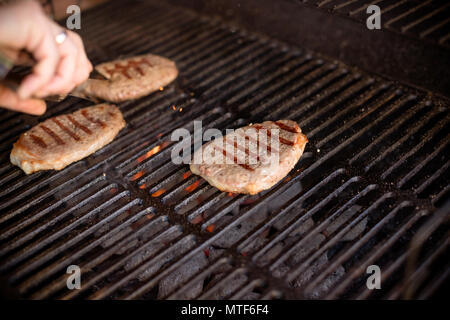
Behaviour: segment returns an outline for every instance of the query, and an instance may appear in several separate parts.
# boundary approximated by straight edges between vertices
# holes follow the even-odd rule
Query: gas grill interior
[[[146,1],[129,2],[112,1],[82,13],[82,35],[88,55],[94,64],[123,56],[152,53],[174,59],[181,74],[174,83],[149,96],[119,104],[127,124],[114,141],[94,154],[59,171],[46,171],[27,175],[9,162],[10,149],[21,133],[47,118],[77,110],[93,103],[71,97],[59,103],[50,103],[44,116],[37,117],[0,110],[0,271],[4,289],[20,298],[91,299],[421,299],[437,296],[447,281],[450,269],[448,244],[449,234],[449,101],[441,88],[425,90],[351,64],[298,44],[293,44],[235,24],[215,14],[207,14],[172,2]],[[178,128],[194,129],[194,121],[202,121],[203,128],[235,128],[252,123],[280,119],[296,120],[309,140],[304,155],[288,176],[271,189],[254,196],[230,194],[218,191],[201,178],[190,173],[188,165],[175,165],[170,160],[173,147],[172,132]],[[447,50],[449,41],[448,20],[430,20],[426,16],[439,9],[436,5],[425,13],[403,25],[400,17],[390,24],[393,33],[406,24],[405,37]],[[323,1],[318,5],[312,1],[289,1],[291,5],[306,6],[311,10],[337,11],[344,16],[367,5],[367,1]],[[66,285],[67,268],[72,265],[81,267],[81,290],[69,290]],[[367,267],[377,265],[381,271],[381,289],[369,291]],[[349,16],[352,23],[363,24],[356,13]],[[405,9],[393,15],[393,20],[409,10]]]

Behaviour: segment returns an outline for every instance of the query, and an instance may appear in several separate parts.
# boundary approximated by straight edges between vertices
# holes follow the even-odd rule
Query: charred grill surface
[[[219,16],[229,22],[292,44],[307,48],[338,59],[345,63],[358,66],[372,73],[377,73],[395,80],[442,94],[449,98],[450,84],[446,72],[450,67],[450,22],[449,18],[450,6],[448,1],[436,0],[280,0],[248,0],[244,2],[239,0],[170,0],[175,4],[193,8],[204,15]],[[369,5],[377,5],[380,11],[380,29],[369,29],[366,22],[373,23],[373,11],[367,14],[366,10]]]
[[[237,298],[246,299],[269,298],[427,298],[448,278],[448,257],[449,142],[448,129],[450,118],[447,100],[361,71],[313,53],[200,16],[188,10],[147,2],[137,1],[124,12],[121,2],[112,2],[83,14],[82,34],[88,53],[94,64],[121,56],[154,53],[175,61],[181,74],[174,83],[160,91],[140,99],[119,104],[127,125],[112,142],[94,154],[59,171],[38,172],[28,176],[9,162],[9,151],[20,134],[39,122],[52,116],[72,112],[91,103],[71,97],[48,108],[48,112],[40,118],[0,110],[0,274],[22,298],[87,298],[96,299],[135,298]],[[188,165],[174,165],[170,160],[172,130],[183,127],[193,131],[193,120],[203,120],[203,128],[227,129],[275,119],[293,119],[299,124],[309,141],[304,154],[292,172],[273,188],[255,196],[237,195],[220,192],[190,172]],[[367,265],[380,265],[383,285],[381,290],[366,290]],[[72,264],[80,266],[82,273],[81,290],[66,289],[66,268]]]
[[[382,27],[397,32],[405,34],[449,47],[450,45],[450,5],[447,1],[433,0],[420,1],[414,0],[402,0],[398,1],[394,0],[321,0],[317,1],[309,0],[292,0],[320,8],[353,19],[362,23],[366,22],[367,15],[366,11],[369,5],[376,5],[380,7],[382,19]]]

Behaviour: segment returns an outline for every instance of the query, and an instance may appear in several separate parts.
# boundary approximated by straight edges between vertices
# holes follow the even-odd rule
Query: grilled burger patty
[[[106,80],[94,79],[89,79],[82,84],[75,90],[77,96],[92,97],[113,102],[119,102],[131,99],[136,99],[156,91],[172,82],[178,76],[178,71],[174,62],[161,56],[146,54],[125,59],[121,59],[100,64],[94,68],[97,72],[106,78]]]
[[[288,174],[298,161],[302,154],[308,140],[296,122],[291,120],[281,120],[277,121],[267,121],[260,124],[255,124],[241,128],[230,134],[207,143],[197,150],[191,163],[190,168],[193,173],[201,176],[211,184],[222,191],[247,194],[255,194],[263,190],[270,188]],[[248,132],[267,132],[268,136],[266,140],[256,138]],[[268,156],[272,152],[278,152],[277,161],[268,161]],[[278,132],[278,140],[275,139],[276,135],[271,136],[271,132]],[[220,161],[214,161],[218,154],[222,156]],[[267,155],[263,154],[259,150],[267,150]],[[200,149],[203,154],[199,156]],[[279,141],[275,145],[273,141]],[[254,160],[249,162],[250,157]],[[255,150],[259,151],[254,154]]]
[[[41,170],[55,169],[59,170],[74,162],[84,158],[98,150],[113,140],[120,130],[126,125],[120,110],[116,106],[107,104],[101,104],[81,109],[71,114],[57,116],[49,119],[35,126],[21,135],[19,139],[13,146],[10,156],[11,163],[20,167],[28,174]]]

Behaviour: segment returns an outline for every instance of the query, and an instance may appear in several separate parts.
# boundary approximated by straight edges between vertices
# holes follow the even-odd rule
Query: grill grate
[[[301,2],[313,5],[326,10],[346,16],[364,23],[368,16],[366,10],[369,5],[377,5],[381,8],[382,27],[393,31],[407,34],[411,36],[433,42],[448,47],[450,44],[450,5],[447,1],[431,0],[424,1],[410,0],[374,0],[370,1],[364,0],[323,0],[319,1],[301,0]]]
[[[24,298],[201,298],[261,299],[294,298],[382,298],[427,297],[448,277],[448,216],[444,205],[449,198],[448,101],[386,80],[259,35],[231,27],[217,20],[200,16],[188,10],[149,2],[137,2],[128,8],[125,16],[120,2],[112,2],[84,13],[82,33],[90,59],[98,63],[116,56],[152,52],[175,60],[180,70],[180,79],[163,90],[141,99],[119,104],[128,125],[112,143],[93,155],[58,172],[41,172],[27,176],[8,162],[10,147],[21,132],[50,116],[73,111],[90,103],[74,98],[50,105],[48,113],[38,118],[1,110],[0,201],[0,272]],[[190,174],[188,166],[175,166],[170,160],[172,131],[182,126],[193,132],[193,120],[202,120],[205,128],[235,128],[252,122],[288,118],[298,121],[310,141],[301,160],[290,174],[272,189],[255,196],[236,195],[220,192],[198,177]],[[67,291],[65,269],[73,263],[82,268],[82,290]],[[382,290],[367,290],[365,269],[370,264],[378,264],[382,271]],[[423,229],[428,236],[420,240]]]

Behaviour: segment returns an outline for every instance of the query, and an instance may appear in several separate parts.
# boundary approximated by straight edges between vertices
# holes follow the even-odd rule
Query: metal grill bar
[[[397,31],[403,33],[408,33],[419,38],[424,38],[439,44],[448,46],[448,28],[444,29],[448,24],[448,3],[430,0],[419,2],[412,0],[390,1],[379,0],[371,1],[363,1],[365,3],[361,5],[357,4],[362,1],[347,0],[327,0],[316,3],[315,1],[302,1],[302,3],[310,4],[330,11],[336,13],[351,17],[356,20],[364,23],[367,16],[365,11],[369,5],[379,5],[381,12],[382,27],[392,31]]]
[[[420,278],[426,266],[435,265],[447,246],[448,239],[432,245],[430,254],[420,259],[411,273],[402,274],[409,257],[407,242],[426,221],[434,221],[433,211],[449,197],[449,185],[445,182],[449,161],[445,158],[449,137],[443,133],[449,122],[448,101],[405,86],[388,82],[381,78],[258,35],[235,29],[218,20],[201,17],[190,11],[156,3],[136,2],[126,16],[119,15],[122,5],[117,2],[86,12],[82,33],[88,52],[95,62],[151,51],[175,60],[180,70],[180,77],[175,83],[147,97],[119,104],[128,125],[112,143],[93,155],[59,172],[42,172],[27,176],[8,162],[9,147],[21,132],[49,116],[72,111],[89,104],[73,97],[52,106],[48,114],[39,119],[7,112],[0,113],[0,139],[3,150],[0,159],[0,242],[0,271],[23,297],[40,298],[202,298],[259,299],[320,297],[335,298],[349,297],[370,298],[375,296],[361,284],[366,265],[377,262],[383,267],[383,280],[392,284],[378,296],[397,298],[402,296],[407,281]],[[301,160],[290,174],[273,188],[256,196],[229,195],[209,186],[202,178],[191,176],[187,166],[176,166],[170,162],[172,130],[183,127],[193,133],[193,120],[203,120],[204,128],[235,128],[249,123],[288,117],[298,121],[310,141]],[[84,270],[82,290],[66,290],[63,270],[70,264],[77,264]],[[420,294],[427,297],[445,280],[444,275]],[[355,7],[356,1],[341,3],[340,10]],[[105,30],[104,13],[109,14],[113,23]],[[392,221],[399,224],[386,231]],[[325,7],[333,1],[323,1]]]

